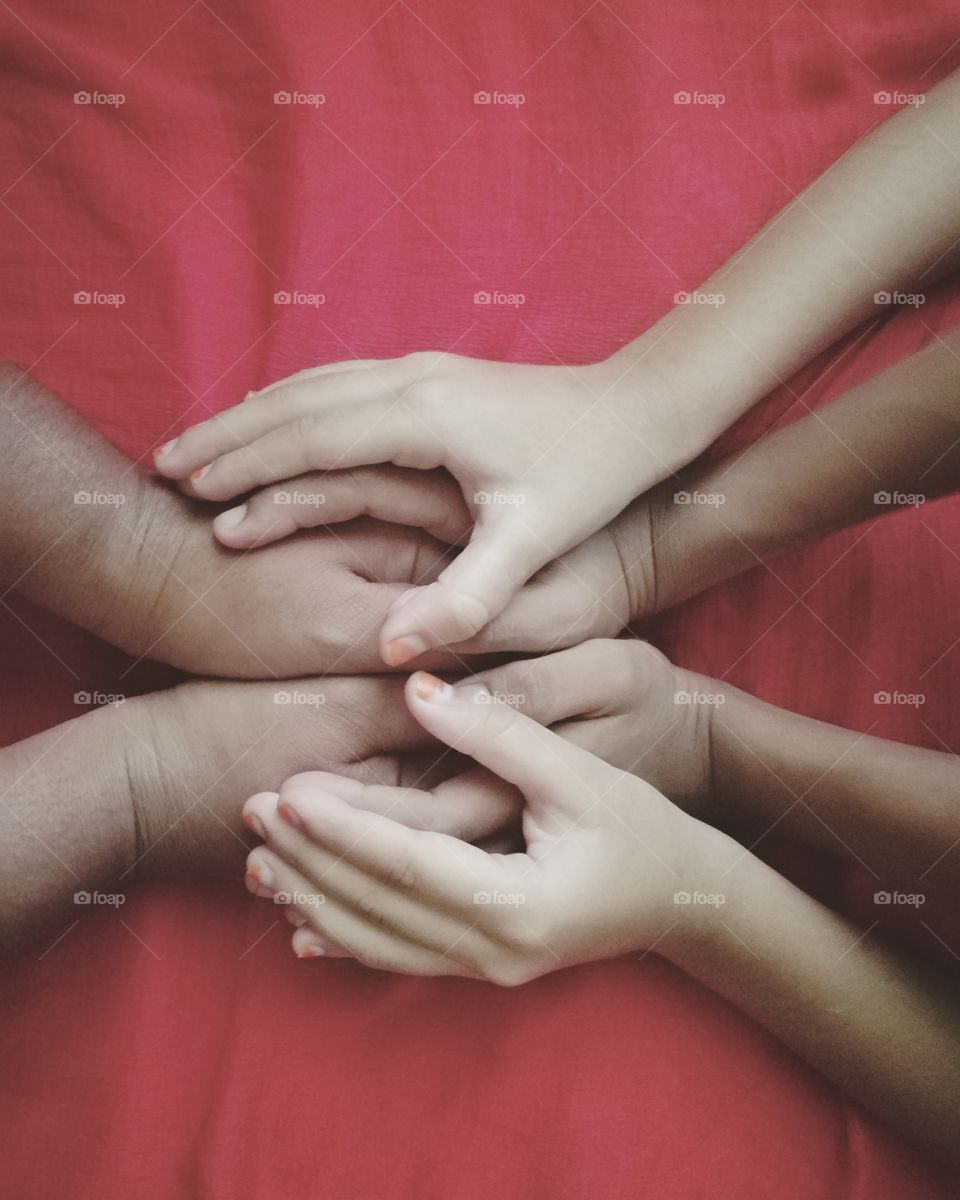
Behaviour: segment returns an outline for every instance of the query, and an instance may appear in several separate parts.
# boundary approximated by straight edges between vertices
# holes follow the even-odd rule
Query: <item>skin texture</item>
[[[608,955],[655,950],[736,1004],[861,1102],[951,1162],[959,1164],[960,1025],[955,985],[926,972],[811,899],[720,832],[690,817],[643,780],[617,770],[510,708],[474,682],[453,687],[420,672],[406,686],[407,705],[423,727],[523,792],[524,853],[490,855],[442,834],[411,830],[367,808],[350,787],[347,793],[333,780],[294,776],[276,793],[255,794],[245,807],[246,820],[267,842],[248,856],[247,886],[255,895],[282,899],[294,914],[293,950],[303,958],[350,954],[370,967],[423,975],[456,974],[513,987],[552,970]],[[684,894],[712,898],[702,903],[676,902]]]
[[[877,310],[874,296],[928,282],[955,264],[960,233],[960,74],[932,89],[923,107],[904,109],[865,138],[792,202],[698,291],[716,303],[680,304],[650,330],[605,362],[582,367],[512,365],[424,352],[396,360],[326,364],[280,382],[158,449],[157,469],[205,499],[228,500],[259,486],[319,469],[325,472],[386,463],[405,468],[445,468],[456,481],[474,523],[470,542],[433,583],[411,589],[394,602],[380,632],[380,651],[389,664],[406,664],[431,647],[465,641],[494,619],[535,572],[603,527],[635,497],[677,472],[774,385]],[[232,546],[249,546],[246,510],[235,510],[218,524],[218,536]],[[254,518],[249,535],[259,537],[262,529]]]

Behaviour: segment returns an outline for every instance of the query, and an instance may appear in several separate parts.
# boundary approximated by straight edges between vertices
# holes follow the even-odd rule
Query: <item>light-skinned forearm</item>
[[[679,409],[710,441],[766,393],[863,320],[879,311],[873,299],[877,292],[918,291],[955,265],[960,228],[960,73],[955,73],[929,92],[923,105],[907,107],[866,135],[789,204],[698,289],[700,295],[722,297],[722,303],[686,303],[677,306],[641,338],[617,353],[626,370],[636,359],[660,370],[670,383]],[[763,147],[750,145],[742,152],[762,159]]]
[[[668,958],[749,1015],[809,1064],[874,1113],[955,1166],[960,1165],[960,1000],[955,986],[926,971],[810,898],[756,858],[729,841],[719,863],[704,875],[704,892],[722,895],[725,902],[715,909],[704,905],[700,935],[668,941]]]

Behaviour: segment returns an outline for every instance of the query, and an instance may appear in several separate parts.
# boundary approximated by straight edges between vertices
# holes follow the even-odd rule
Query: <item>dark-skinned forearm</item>
[[[714,811],[745,831],[748,840],[772,831],[863,864],[878,877],[892,878],[913,885],[909,890],[927,890],[954,897],[960,884],[960,759],[949,753],[924,749],[861,734],[788,712],[732,688],[704,680],[702,687],[724,692],[725,702],[709,712]]]
[[[707,468],[700,467],[638,501],[611,526],[626,565],[635,619],[666,608],[715,584],[837,530],[865,520],[878,519],[914,498],[922,503],[960,488],[960,329],[839,397],[832,403],[767,436],[742,453]]]

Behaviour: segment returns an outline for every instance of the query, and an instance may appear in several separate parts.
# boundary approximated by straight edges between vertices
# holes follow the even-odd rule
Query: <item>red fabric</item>
[[[142,455],[170,430],[234,403],[248,390],[312,363],[431,347],[523,361],[595,360],[641,332],[882,115],[875,90],[921,91],[960,62],[949,0],[729,4],[567,0],[541,4],[274,0],[155,0],[150,5],[22,0],[4,9],[2,320],[5,353],[59,392],[129,455]],[[289,953],[285,925],[260,938],[273,916],[245,896],[239,875],[234,885],[142,889],[117,916],[92,912],[52,952],[7,968],[2,990],[4,1194],[44,1197],[456,1197],[460,1200],[608,1197],[948,1197],[957,1184],[821,1080],[743,1016],[653,956],[566,971],[519,990],[378,976],[346,963],[299,964]],[[713,591],[657,624],[660,642],[673,657],[804,713],[924,745],[960,745],[955,628],[960,507],[950,500],[833,538],[781,564]],[[72,715],[73,677],[10,617],[4,620],[3,736],[11,741]],[[898,312],[815,383],[823,364],[804,373],[807,403],[819,403],[955,322],[957,305],[943,289],[919,313]],[[123,656],[26,609],[21,610],[62,658],[112,690]],[[751,436],[797,405],[782,391],[749,418],[735,436]],[[876,709],[874,691],[924,691],[924,710]],[[75,291],[124,292],[123,308],[74,306]],[[523,308],[474,305],[477,290],[524,293]],[[274,305],[275,290],[326,294],[321,308]],[[723,108],[675,105],[679,90],[725,93]],[[123,108],[72,103],[79,89],[126,94]],[[274,91],[325,93],[323,107],[273,105]],[[524,93],[524,106],[474,104],[475,91]]]

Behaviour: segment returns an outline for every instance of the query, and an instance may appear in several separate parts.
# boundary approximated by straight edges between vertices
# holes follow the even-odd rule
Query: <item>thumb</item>
[[[613,768],[497,699],[481,684],[468,682],[455,686],[419,671],[408,679],[404,694],[410,712],[424,728],[443,743],[463,753],[522,791],[527,801],[542,802],[548,799],[551,807],[575,818],[587,810],[612,784],[604,775],[620,776]]]
[[[391,666],[402,665],[432,647],[453,645],[471,638],[504,608],[529,578],[554,557],[554,551],[538,533],[512,516],[489,523],[478,523],[468,544],[432,585],[407,590],[392,607],[381,630],[380,641],[383,658]]]

